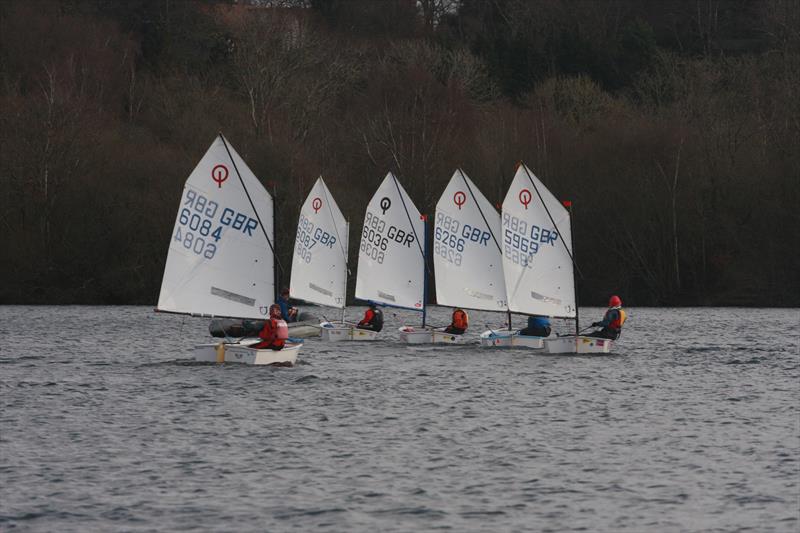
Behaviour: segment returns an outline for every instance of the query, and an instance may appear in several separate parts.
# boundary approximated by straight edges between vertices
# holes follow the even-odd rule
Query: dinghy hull
[[[294,366],[302,343],[288,343],[282,350],[258,349],[250,347],[259,341],[256,339],[250,339],[235,343],[202,344],[195,347],[192,359],[198,362],[235,363],[254,365]]]
[[[456,344],[462,341],[463,335],[458,335],[442,332],[444,331],[430,329],[418,330],[409,326],[404,326],[399,329],[401,341],[410,344]]]
[[[347,341],[371,341],[377,339],[379,332],[371,330],[357,328],[357,327],[340,323],[323,322],[319,327],[321,339],[328,342]]]
[[[213,319],[209,325],[209,331],[212,336],[218,338],[243,337],[257,337],[264,325],[264,320],[240,319]],[[290,337],[303,338],[307,338],[319,336],[319,332],[318,319],[316,319],[308,313],[302,312],[300,321],[288,323]]]
[[[494,331],[490,330],[482,333],[480,337],[481,346],[500,348],[518,348],[541,349],[545,347],[545,338],[542,337],[528,336],[521,335],[516,331],[511,332],[507,331]]]
[[[573,336],[566,336],[547,339],[545,345],[547,353],[556,354],[606,354],[610,352],[612,347],[613,340],[582,336],[577,337]]]
[[[291,337],[304,339],[318,337],[320,336],[320,327],[315,323],[307,322],[309,323],[288,323],[289,335]]]

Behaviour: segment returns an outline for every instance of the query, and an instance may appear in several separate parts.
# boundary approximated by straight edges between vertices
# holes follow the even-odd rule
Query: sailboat
[[[166,264],[156,311],[207,317],[222,317],[249,320],[264,320],[275,297],[274,212],[273,199],[239,155],[220,133],[185,183],[170,241]],[[289,342],[282,350],[258,349],[250,347],[260,341],[256,338],[196,346],[193,353],[194,360],[209,362],[234,362],[259,365],[268,364],[293,365],[302,344]]]
[[[426,292],[424,270],[425,224],[423,218],[393,173],[389,172],[368,204],[365,215],[360,245],[355,295],[358,299],[384,305],[423,312],[423,325],[425,319],[424,304]]]
[[[511,345],[545,349],[550,353],[607,353],[611,348],[608,340],[577,335],[578,309],[575,281],[570,213],[524,164],[520,164],[503,202],[502,211],[503,239],[503,265],[509,310],[513,312],[575,320],[576,336],[543,338],[521,335],[517,332],[509,334]]]
[[[463,171],[458,169],[454,173],[437,204],[434,223],[433,261],[435,274],[437,303],[441,305],[487,311],[507,311],[500,245],[498,241],[500,233],[500,216],[491,204]],[[434,329],[406,332],[407,343],[455,343],[462,339],[464,335],[457,335]]]
[[[290,285],[290,294],[295,298],[311,303],[342,309],[342,322],[337,324],[326,321],[320,324],[319,333],[324,340],[342,340],[352,328],[343,322],[346,302],[347,267],[349,226],[321,176],[315,183],[301,208],[296,236]]]

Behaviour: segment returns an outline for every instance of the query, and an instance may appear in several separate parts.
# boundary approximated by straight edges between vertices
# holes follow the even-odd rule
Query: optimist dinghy
[[[497,238],[500,230],[500,216],[480,191],[461,169],[457,169],[437,203],[434,225],[433,261],[436,279],[436,295],[438,304],[458,308],[492,311],[507,311],[500,248]],[[463,341],[464,335],[450,334],[438,329],[429,329],[422,331],[405,331],[406,343],[456,343]]]
[[[353,325],[345,322],[346,290],[348,266],[347,261],[349,226],[321,176],[313,186],[301,209],[299,217],[291,277],[290,292],[293,297],[311,303],[341,309],[342,317],[340,322],[323,322],[317,326],[318,335],[325,341],[350,340],[366,340],[375,338],[375,332],[369,331],[360,336],[361,330],[356,330]]]
[[[368,204],[365,215],[360,246],[355,295],[358,299],[384,305],[424,312],[425,291],[424,276],[424,246],[425,226],[423,218],[395,176],[389,172]]]
[[[575,282],[572,237],[570,213],[525,165],[520,164],[503,203],[502,213],[503,235],[503,267],[510,311],[528,314],[575,320],[577,334],[578,310]],[[516,332],[506,335],[487,332],[482,335],[482,342],[496,346],[506,345],[533,348],[543,348],[549,353],[606,353],[610,350],[611,341],[576,335],[562,337],[552,336],[547,338],[523,336]]]
[[[166,264],[156,311],[207,317],[221,317],[263,322],[275,297],[275,275],[273,199],[239,155],[220,133],[186,181],[171,236]],[[252,348],[260,339],[250,338],[196,346],[192,355],[196,361],[213,362],[233,362],[258,365],[273,364],[290,366],[295,363],[302,343],[290,342],[280,351]]]

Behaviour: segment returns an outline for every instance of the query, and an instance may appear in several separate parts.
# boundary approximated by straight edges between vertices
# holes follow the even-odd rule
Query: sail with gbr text
[[[264,318],[274,298],[273,199],[235,150],[220,133],[185,183],[174,227],[171,234],[168,254],[158,302],[157,310],[198,315],[245,318]]]
[[[400,307],[423,310],[424,276],[424,223],[419,212],[395,176],[390,171],[367,206],[360,244],[355,297],[360,299]]]
[[[300,212],[291,272],[290,293],[293,297],[312,303],[339,308],[345,308],[347,272],[348,224],[321,177],[316,182],[305,201]]]
[[[499,242],[501,238],[501,222],[499,214],[470,179],[460,170],[456,170],[436,207],[433,250],[436,279],[437,304],[443,305],[493,311],[507,311],[501,248]]]
[[[502,229],[503,265],[509,309],[514,312],[555,317],[574,318],[576,313],[576,305],[572,258],[572,246],[569,213],[532,172],[520,163],[502,206]]]

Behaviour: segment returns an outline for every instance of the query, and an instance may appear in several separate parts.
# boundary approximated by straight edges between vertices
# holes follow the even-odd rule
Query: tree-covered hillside
[[[218,131],[222,131],[264,183],[275,183],[280,217],[276,243],[285,269],[290,266],[298,209],[315,179],[322,174],[351,224],[351,261],[355,264],[364,208],[386,171],[395,171],[422,212],[431,213],[454,169],[461,167],[492,201],[500,201],[519,161],[524,161],[559,198],[572,199],[581,302],[601,306],[612,291],[632,305],[800,305],[800,2],[789,0],[331,0],[239,2],[172,0],[14,0],[0,3],[0,223],[6,243],[0,270],[0,303],[155,303],[182,185]]]

